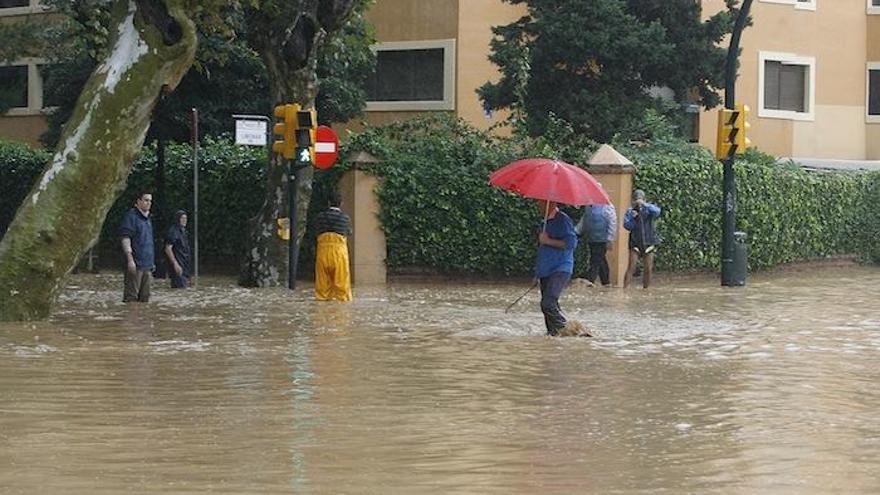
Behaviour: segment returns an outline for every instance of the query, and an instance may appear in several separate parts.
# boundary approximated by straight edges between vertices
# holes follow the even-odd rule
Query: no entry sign
[[[318,126],[316,130],[315,155],[314,167],[324,170],[329,169],[335,162],[338,156],[339,141],[335,133],[330,127],[324,126]]]

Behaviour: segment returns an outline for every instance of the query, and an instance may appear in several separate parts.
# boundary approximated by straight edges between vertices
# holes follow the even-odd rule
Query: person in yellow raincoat
[[[347,239],[352,234],[351,220],[340,208],[341,200],[338,191],[331,191],[329,198],[329,208],[316,216],[317,246],[315,272],[316,276],[315,287],[316,299],[323,301],[329,300],[348,301],[352,300],[352,294]]]

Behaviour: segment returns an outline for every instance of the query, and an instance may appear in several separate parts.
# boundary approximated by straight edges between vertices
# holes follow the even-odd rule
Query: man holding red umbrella
[[[538,238],[539,246],[535,267],[535,275],[541,286],[541,307],[545,320],[548,335],[591,335],[573,321],[570,329],[566,329],[566,319],[559,308],[558,299],[572,277],[574,263],[574,252],[577,245],[577,237],[572,219],[557,208],[558,203],[580,206],[591,204],[612,204],[600,183],[586,171],[572,165],[556,160],[544,158],[530,158],[515,161],[493,172],[489,178],[489,184],[528,198],[536,199],[544,218],[544,225]]]
[[[555,202],[544,200],[538,200],[539,209],[546,215],[546,223],[538,237],[539,245],[535,266],[535,277],[540,281],[541,297],[541,309],[543,314],[548,335],[557,336],[566,324],[566,319],[559,306],[559,297],[571,278],[574,266],[574,252],[577,245],[577,238],[573,222],[569,216],[560,210]]]

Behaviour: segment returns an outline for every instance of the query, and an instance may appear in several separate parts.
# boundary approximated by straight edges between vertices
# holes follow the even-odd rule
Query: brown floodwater
[[[397,283],[381,288],[356,288],[353,303],[315,303],[308,284],[292,293],[284,289],[246,290],[225,279],[205,279],[199,289],[173,292],[156,280],[153,303],[122,305],[119,275],[74,275],[50,321],[22,324],[0,323],[0,494],[113,494],[124,493],[471,494],[673,493],[880,494],[880,267],[835,267],[751,276],[747,288],[720,288],[716,278],[662,280],[651,291],[570,287],[561,302],[564,310],[593,329],[595,338],[546,338],[534,291],[508,313],[503,311],[526,287],[513,283]]]

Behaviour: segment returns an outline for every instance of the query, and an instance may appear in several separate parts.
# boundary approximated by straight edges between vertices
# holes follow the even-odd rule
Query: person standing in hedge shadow
[[[191,258],[191,253],[186,229],[188,218],[186,211],[182,210],[178,210],[174,215],[174,222],[169,228],[164,241],[164,251],[169,263],[170,271],[169,270],[171,288],[186,288],[191,274],[190,262]]]
[[[654,204],[646,202],[644,190],[636,189],[633,194],[632,206],[626,212],[624,218],[624,228],[630,232],[628,245],[629,249],[629,264],[625,276],[624,287],[629,287],[639,259],[644,260],[643,281],[643,288],[649,288],[653,269],[653,260],[657,247],[661,242],[655,226],[655,220],[661,216],[662,212],[661,208]]]
[[[597,275],[603,286],[610,286],[610,271],[606,256],[608,244],[614,240],[617,229],[616,211],[613,205],[589,205],[584,208],[583,214],[575,229],[579,238],[586,237],[590,254],[589,267],[586,279],[595,284]]]

